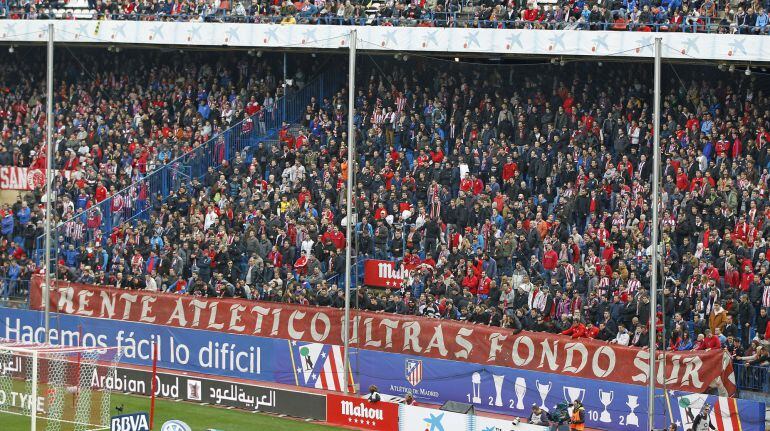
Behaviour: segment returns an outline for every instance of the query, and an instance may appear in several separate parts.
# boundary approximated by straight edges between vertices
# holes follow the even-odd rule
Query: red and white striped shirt
[[[378,125],[382,125],[385,122],[386,114],[382,112],[374,112],[371,119],[372,124]]]
[[[84,235],[85,228],[82,222],[76,221],[69,221],[65,223],[65,236],[72,239],[77,241],[82,239]]]
[[[570,264],[566,264],[564,269],[565,271],[565,276],[567,280],[574,283],[576,279],[576,274],[574,266]]]
[[[603,298],[607,298],[608,293],[610,284],[610,278],[606,276],[605,276],[600,279],[598,284],[597,285],[597,292],[599,297]]]
[[[396,108],[396,112],[400,112],[399,113],[403,111],[406,104],[407,100],[404,96],[400,96],[396,98],[395,102]]]
[[[114,212],[119,211],[123,209],[125,200],[123,196],[120,194],[116,194],[112,199],[111,206],[111,210]]]
[[[631,297],[635,295],[638,290],[641,286],[640,280],[636,279],[629,279],[626,285],[626,290],[628,297]]]
[[[765,286],[764,288],[762,300],[763,307],[767,308],[770,307],[770,286]]]

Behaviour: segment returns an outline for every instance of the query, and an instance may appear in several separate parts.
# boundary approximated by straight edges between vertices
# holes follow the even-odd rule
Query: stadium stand
[[[767,5],[760,3],[737,2],[664,0],[651,2],[632,0],[615,0],[593,4],[582,0],[572,1],[553,0],[518,2],[489,2],[456,0],[440,1],[398,2],[391,0],[381,2],[367,1],[330,1],[318,0],[257,2],[245,0],[190,1],[186,0],[164,1],[147,0],[143,1],[78,0],[50,2],[23,2],[16,0],[4,0],[0,5],[0,14],[10,19],[90,19],[256,23],[351,25],[552,29],[658,31],[758,34],[766,34],[768,30]]]
[[[724,73],[709,68],[677,66],[663,93],[663,242],[665,246],[661,301],[666,317],[649,333],[649,203],[652,143],[651,90],[641,77],[649,73],[649,65],[549,64],[471,64],[414,56],[407,62],[367,55],[357,78],[355,127],[357,131],[355,253],[359,269],[367,258],[401,261],[409,271],[403,284],[387,291],[360,287],[354,299],[356,308],[506,327],[518,331],[546,331],[643,347],[652,335],[668,350],[726,349],[735,359],[739,387],[767,389],[770,283],[767,243],[770,212],[768,204],[770,103],[763,92],[767,77]],[[344,189],[346,170],[346,93],[340,72],[321,63],[291,68],[292,86],[283,100],[277,58],[233,57],[211,53],[105,53],[77,50],[61,61],[66,84],[57,85],[56,164],[64,173],[56,184],[57,277],[63,280],[192,295],[342,307],[340,275],[344,272]],[[22,85],[3,88],[0,104],[4,124],[0,166],[41,166],[43,117],[40,66],[31,54],[26,62],[3,61],[3,81],[21,77]],[[40,259],[41,212],[34,198],[1,209],[3,297],[24,295],[24,284]],[[95,74],[82,69],[83,58],[100,66]]]

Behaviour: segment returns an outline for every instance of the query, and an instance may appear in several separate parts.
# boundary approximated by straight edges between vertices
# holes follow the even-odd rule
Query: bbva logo
[[[110,425],[110,431],[149,431],[149,421],[147,413],[135,413],[133,414],[129,414],[114,416],[111,418]]]

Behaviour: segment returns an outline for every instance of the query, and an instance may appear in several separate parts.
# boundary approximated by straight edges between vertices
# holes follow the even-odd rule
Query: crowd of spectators
[[[768,32],[767,3],[758,1],[674,0],[641,1],[637,0],[615,0],[592,2],[583,0],[523,1],[478,1],[446,0],[401,1],[387,0],[381,2],[346,0],[257,1],[245,0],[125,0],[121,1],[91,0],[80,9],[60,9],[67,5],[67,1],[39,1],[1,0],[0,13],[12,19],[96,19],[219,22],[254,22],[258,23],[410,26],[610,30],[673,31],[763,34]]]
[[[394,260],[408,270],[403,284],[393,289],[358,288],[350,302],[358,309],[455,320],[527,331],[544,331],[644,347],[652,334],[668,350],[726,349],[739,361],[762,366],[769,362],[764,340],[770,335],[770,263],[767,253],[770,226],[769,183],[770,100],[762,89],[767,78],[717,72],[714,68],[677,67],[676,77],[665,83],[660,128],[662,153],[661,242],[663,250],[659,318],[650,323],[650,187],[652,142],[650,65],[469,65],[442,60],[414,58],[407,63],[371,57],[359,69],[356,94],[355,251],[359,263],[367,258]],[[343,89],[321,100],[312,99],[299,123],[282,127],[276,141],[259,142],[165,196],[117,195],[110,205],[146,202],[148,216],[102,233],[91,212],[57,227],[57,277],[64,280],[181,294],[338,307],[344,303],[345,208],[347,91]],[[62,61],[62,80],[56,87],[56,165],[72,174],[57,180],[56,221],[65,221],[243,117],[256,124],[273,106],[278,80],[269,60],[200,54],[200,59],[165,54],[162,63],[126,56],[87,58],[99,65],[94,75],[78,68],[87,52]],[[24,63],[4,63],[2,165],[32,166],[40,163],[42,113],[41,80],[32,60],[28,70]],[[35,270],[26,256],[41,231],[39,202],[33,198],[2,209],[3,277]],[[301,81],[315,68],[293,74]]]
[[[278,108],[276,102],[282,93],[282,56],[230,56],[207,53],[184,53],[152,51],[106,52],[102,50],[64,50],[57,59],[54,110],[55,165],[66,175],[55,178],[57,200],[54,205],[57,223],[61,223],[128,186],[164,164],[198,147],[216,134],[253,115],[253,128],[265,129],[265,119],[272,117]],[[0,148],[0,166],[21,166],[39,170],[45,168],[45,57],[39,49],[21,48],[14,54],[4,53],[0,73],[0,118],[3,144]],[[39,188],[36,193],[21,194],[13,204],[4,204],[0,209],[0,232],[4,239],[0,246],[2,285],[0,298],[23,294],[35,265],[34,248],[42,246],[38,240],[43,234],[43,197]],[[78,251],[74,245],[95,244],[110,233],[98,229],[105,214],[93,212],[76,222],[61,224],[55,232],[56,255],[71,265]],[[148,200],[147,189],[137,188],[126,195],[110,201],[108,210],[111,221],[117,226]],[[291,90],[306,84],[307,74],[320,67],[309,58],[301,68],[294,68]]]

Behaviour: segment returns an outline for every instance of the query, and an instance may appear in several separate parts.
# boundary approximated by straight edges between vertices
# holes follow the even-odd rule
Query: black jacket
[[[695,418],[693,422],[692,429],[693,430],[697,430],[699,431],[701,426],[701,422],[706,421],[708,421],[708,429],[716,430],[716,428],[711,421],[709,415],[700,414],[695,417]]]
[[[744,327],[746,323],[750,324],[754,324],[755,312],[754,306],[749,302],[740,302],[738,305],[737,315],[738,319],[738,324],[742,327]],[[761,330],[765,330],[762,327]]]

